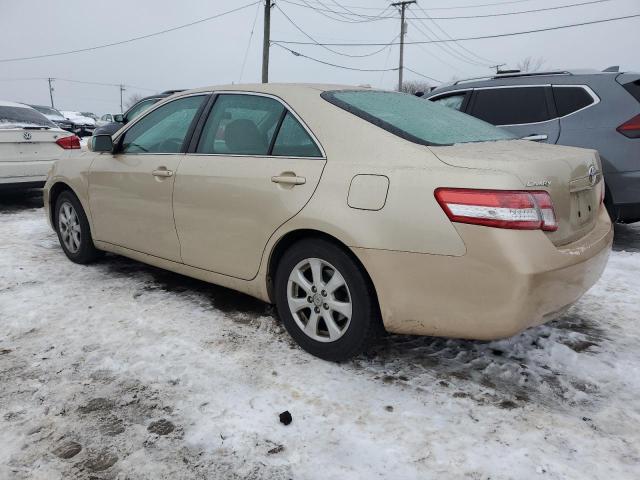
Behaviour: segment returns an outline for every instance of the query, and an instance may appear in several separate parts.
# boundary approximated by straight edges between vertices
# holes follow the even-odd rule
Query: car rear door
[[[174,214],[184,263],[211,271],[247,280],[256,276],[267,242],[276,229],[301,210],[311,197],[321,176],[326,161],[322,148],[300,118],[278,98],[263,94],[239,92],[218,93],[208,116],[202,119],[188,153],[178,169],[174,192]]]
[[[197,94],[178,98],[155,109],[135,121],[116,139],[114,153],[99,153],[92,163],[89,174],[89,199],[93,222],[93,235],[95,239],[180,263],[180,250],[173,217],[172,203],[175,175],[200,112],[207,100],[209,94]]]
[[[553,144],[557,142],[560,132],[560,124],[556,114],[551,87],[547,85],[521,85],[517,86],[504,86],[475,88],[466,112],[489,123],[506,129],[519,137]]]

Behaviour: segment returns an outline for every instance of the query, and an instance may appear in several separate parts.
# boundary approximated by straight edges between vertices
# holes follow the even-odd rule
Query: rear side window
[[[322,98],[347,111],[385,130],[409,141],[425,145],[448,145],[459,143],[506,140],[516,138],[508,132],[453,109],[408,94],[384,91],[360,90],[344,90],[342,91],[326,91],[321,94]]]
[[[459,93],[445,96],[434,99],[429,99],[433,102],[456,110],[461,110],[466,95],[465,91],[461,93]]]
[[[284,113],[284,107],[278,100],[258,95],[230,94],[220,94],[216,100],[212,110],[205,124],[197,149],[197,153],[208,154],[253,155],[268,155],[269,149],[277,127]]]
[[[546,96],[545,87],[517,87],[515,88],[502,88],[480,89],[476,90],[470,114],[494,125],[511,125],[535,123],[549,120],[551,117],[548,110]]]
[[[300,157],[321,157],[322,155],[318,147],[304,128],[292,114],[288,112],[283,121],[275,141],[273,148],[272,155],[277,156]]]
[[[559,86],[553,86],[553,92],[558,116],[561,117],[573,113],[594,103],[593,97],[587,92],[585,88],[570,86],[565,87]]]
[[[0,106],[0,129],[33,127],[48,128],[53,128],[56,126],[42,114],[31,108],[26,108],[6,106]]]
[[[640,101],[640,79],[624,84],[623,86],[639,103]]]

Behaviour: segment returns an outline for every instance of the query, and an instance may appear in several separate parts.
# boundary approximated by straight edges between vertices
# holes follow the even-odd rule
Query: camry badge
[[[596,184],[598,176],[598,172],[595,166],[593,166],[593,165],[589,167],[588,174],[589,182],[592,187]]]
[[[537,181],[531,181],[527,182],[526,186],[529,187],[548,187],[552,184],[549,180],[541,180]]]
[[[31,140],[32,136],[32,134],[30,132],[26,131],[23,134],[23,138],[26,140]]]

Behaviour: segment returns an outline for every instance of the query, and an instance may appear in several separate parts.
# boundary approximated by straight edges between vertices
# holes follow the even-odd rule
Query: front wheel
[[[69,191],[62,192],[56,202],[54,217],[54,221],[55,229],[64,252],[69,259],[76,263],[83,264],[90,263],[100,257],[102,252],[96,249],[92,240],[89,224],[85,213],[77,197]]]
[[[275,278],[276,306],[286,329],[299,345],[308,352],[325,360],[336,361],[345,360],[364,351],[380,331],[380,317],[375,295],[368,279],[359,266],[343,249],[326,240],[314,239],[295,243],[283,256],[278,266]]]

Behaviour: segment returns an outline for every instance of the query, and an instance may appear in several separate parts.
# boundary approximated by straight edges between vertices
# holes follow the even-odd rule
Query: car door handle
[[[271,177],[271,181],[274,183],[289,185],[301,185],[306,183],[306,178],[293,175],[283,175],[279,176],[275,176]]]
[[[168,170],[165,168],[160,168],[155,170],[152,172],[152,176],[168,178],[166,177],[172,177],[174,173],[172,170]]]
[[[533,134],[522,138],[522,140],[539,141],[546,141],[549,137],[545,134]]]

